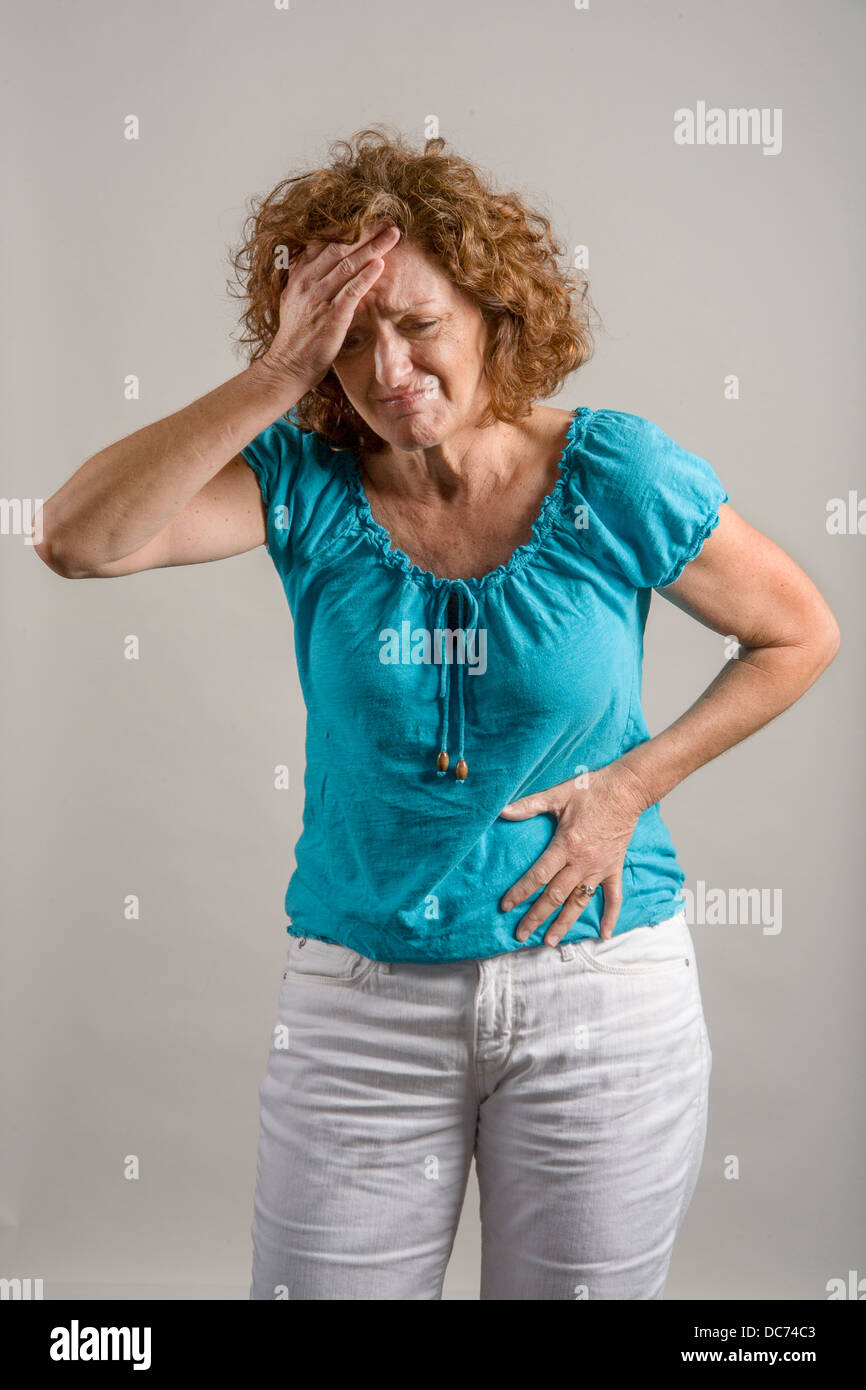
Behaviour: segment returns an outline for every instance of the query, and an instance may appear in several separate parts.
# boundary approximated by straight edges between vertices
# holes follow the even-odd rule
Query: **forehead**
[[[384,255],[384,268],[375,283],[359,302],[354,319],[362,319],[371,312],[389,316],[403,313],[412,308],[437,304],[451,306],[458,297],[456,288],[448,275],[414,243],[402,241]]]

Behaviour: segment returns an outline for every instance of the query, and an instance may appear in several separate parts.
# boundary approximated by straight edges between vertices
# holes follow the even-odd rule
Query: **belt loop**
[[[558,948],[559,953],[562,961],[568,961],[574,958],[574,943],[568,942],[560,942]]]

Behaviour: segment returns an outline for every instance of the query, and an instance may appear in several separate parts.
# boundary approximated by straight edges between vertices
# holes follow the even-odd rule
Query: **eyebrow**
[[[413,304],[393,305],[386,306],[380,311],[387,316],[393,316],[398,314],[410,312],[424,307],[428,305],[436,305],[438,301],[431,299],[424,301],[418,301]]]

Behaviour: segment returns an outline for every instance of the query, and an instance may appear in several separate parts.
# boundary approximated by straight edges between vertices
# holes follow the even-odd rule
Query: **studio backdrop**
[[[842,649],[827,674],[788,713],[688,778],[661,805],[682,862],[713,1058],[707,1143],[700,1179],[675,1251],[667,1299],[863,1297],[863,974],[864,440],[862,77],[866,8],[853,0],[690,0],[499,3],[273,0],[94,1],[7,9],[5,17],[2,405],[2,898],[3,1138],[0,1165],[0,1277],[43,1281],[44,1297],[248,1298],[258,1108],[286,946],[285,892],[302,819],[305,722],[285,597],[264,547],[227,560],[105,579],[62,580],[35,555],[27,519],[89,455],[198,398],[245,367],[231,265],[252,196],[327,160],[330,142],[381,122],[418,145],[435,135],[550,218],[568,261],[585,272],[600,319],[594,355],[548,406],[610,408],[648,417],[717,470],[738,512],[789,552],[828,599],[842,630]],[[682,714],[732,654],[729,638],[702,627],[655,594],[645,635],[644,708],[653,734]],[[477,1298],[481,1228],[473,1175],[445,1285],[445,1298]]]

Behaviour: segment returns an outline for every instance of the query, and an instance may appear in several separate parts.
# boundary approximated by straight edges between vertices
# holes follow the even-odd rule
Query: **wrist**
[[[286,364],[282,364],[265,354],[248,366],[246,370],[249,378],[258,388],[264,390],[280,407],[282,414],[298,402],[311,388],[310,384],[294,369]]]
[[[602,769],[608,781],[630,801],[639,816],[658,801],[634,762],[627,753]]]

